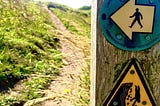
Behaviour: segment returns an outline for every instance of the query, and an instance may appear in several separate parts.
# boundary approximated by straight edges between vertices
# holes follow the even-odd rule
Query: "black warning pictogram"
[[[104,101],[103,106],[156,106],[156,104],[153,96],[147,82],[141,69],[136,59],[132,59],[127,65],[126,68],[125,68],[117,81],[117,82],[107,99]]]

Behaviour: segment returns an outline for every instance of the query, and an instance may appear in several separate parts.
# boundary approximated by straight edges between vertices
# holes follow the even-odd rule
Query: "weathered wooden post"
[[[91,102],[90,106],[149,106],[160,106],[160,42],[159,44],[160,36],[160,12],[158,12],[160,9],[160,0],[92,0],[92,40],[91,73]],[[132,63],[133,58],[137,61],[133,64],[138,64],[137,67],[139,67],[142,72],[144,79],[146,79],[146,83],[148,84],[147,89],[143,89],[146,87],[141,87],[133,81],[132,92],[133,90],[132,96],[133,100],[129,99],[130,101],[126,103],[129,93],[129,89],[123,96],[125,103],[122,105],[122,103],[119,104],[119,101],[113,100],[123,84],[125,78],[121,78],[122,82],[119,82],[119,85],[113,94],[114,95],[110,94],[120,78],[118,77],[125,77],[129,74],[122,76],[120,75],[126,71],[128,71],[131,69],[126,70],[126,67],[130,67],[127,65]],[[134,100],[134,95],[139,95],[139,99]],[[143,100],[144,95],[149,98],[147,100]],[[107,100],[110,96],[109,104],[105,103]],[[147,94],[142,94],[142,88],[146,93]],[[142,81],[140,77],[140,83],[145,83]],[[131,70],[130,74],[135,72]],[[147,91],[147,90],[149,90],[149,95]],[[126,84],[130,82],[125,82]]]

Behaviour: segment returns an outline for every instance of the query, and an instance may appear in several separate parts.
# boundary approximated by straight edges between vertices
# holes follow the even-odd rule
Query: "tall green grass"
[[[56,33],[53,33],[54,26],[48,16],[49,16],[41,7],[36,4],[32,2],[24,2],[20,0],[11,0],[5,1],[0,0],[0,57],[0,91],[2,92],[0,95],[0,106],[10,106],[20,102],[25,101],[43,96],[43,93],[40,92],[40,90],[44,89],[47,85],[52,79],[52,76],[59,74],[59,69],[62,65],[62,56],[60,52],[56,49],[60,46],[57,40]],[[22,80],[20,90],[19,88],[13,96],[8,91],[12,90],[12,89],[18,81]]]
[[[79,91],[78,95],[78,99],[75,103],[75,106],[89,106],[90,102],[90,61],[88,60],[87,62],[88,66],[83,69],[82,72],[83,72],[81,76],[80,77]]]

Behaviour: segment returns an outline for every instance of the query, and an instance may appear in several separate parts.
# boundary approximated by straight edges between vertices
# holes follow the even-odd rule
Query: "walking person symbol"
[[[132,23],[131,26],[128,27],[132,28],[136,21],[137,21],[140,26],[141,29],[143,26],[141,23],[141,21],[143,18],[142,14],[140,13],[138,8],[136,8],[136,12],[131,16],[129,17],[131,18],[135,17],[135,18]]]

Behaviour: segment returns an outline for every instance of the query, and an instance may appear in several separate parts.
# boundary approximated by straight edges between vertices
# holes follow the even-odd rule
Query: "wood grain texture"
[[[107,42],[102,33],[100,29],[98,19],[99,12],[102,2],[103,4],[103,0],[93,0],[92,11],[92,46],[91,67],[91,106],[101,106],[103,102],[112,89],[114,84],[114,83],[120,74],[124,67],[127,61],[131,59],[131,58],[135,58],[138,59],[143,71],[150,86],[152,92],[154,96],[157,103],[157,106],[160,106],[160,43],[157,44],[153,47],[147,50],[143,51],[133,52],[125,51],[118,49]]]

